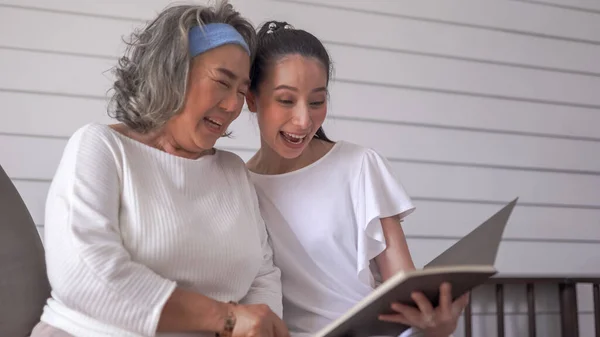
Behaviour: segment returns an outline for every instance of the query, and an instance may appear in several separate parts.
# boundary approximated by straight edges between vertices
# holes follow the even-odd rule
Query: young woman
[[[257,114],[261,137],[261,148],[247,163],[257,190],[261,209],[271,238],[276,264],[282,271],[284,320],[293,335],[314,333],[341,315],[373,290],[379,275],[383,282],[399,271],[415,269],[401,226],[402,219],[414,210],[412,202],[394,176],[385,158],[373,150],[345,141],[334,142],[328,139],[321,127],[327,113],[328,86],[331,70],[331,60],[322,43],[308,32],[296,29],[284,22],[268,22],[259,30],[256,56],[251,72],[251,84],[247,99],[248,108]],[[391,307],[398,314],[381,316],[382,320],[408,325],[415,328],[405,332],[404,336],[417,332],[428,337],[447,337],[454,331],[459,317],[468,300],[468,294],[452,302],[449,285],[442,285],[440,306],[436,308],[420,293],[413,294],[419,309],[397,304]]]

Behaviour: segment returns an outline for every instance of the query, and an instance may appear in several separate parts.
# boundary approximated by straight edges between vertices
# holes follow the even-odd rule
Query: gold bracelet
[[[223,331],[219,333],[215,333],[216,337],[231,337],[236,323],[236,317],[233,311],[229,311],[225,319],[224,324]],[[228,303],[233,305],[237,305],[237,303],[232,301],[228,302]]]

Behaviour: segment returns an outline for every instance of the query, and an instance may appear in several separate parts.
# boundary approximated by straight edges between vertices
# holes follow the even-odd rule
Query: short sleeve
[[[386,244],[380,219],[397,215],[403,218],[414,211],[413,203],[398,179],[393,172],[389,162],[375,150],[367,149],[364,154],[355,186],[353,198],[358,233],[357,238],[357,271],[359,279],[367,284],[372,285],[374,281],[370,269],[370,261],[385,250]]]

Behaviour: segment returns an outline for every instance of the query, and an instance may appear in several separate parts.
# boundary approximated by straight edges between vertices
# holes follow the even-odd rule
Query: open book
[[[378,316],[382,314],[393,313],[390,308],[391,303],[399,302],[417,307],[410,295],[414,291],[423,292],[436,308],[439,302],[439,289],[442,283],[449,282],[452,286],[452,298],[455,299],[485,282],[497,272],[494,265],[503,232],[514,207],[517,202],[518,198],[508,204],[478,227],[430,262],[421,270],[398,273],[383,283],[369,295],[343,315],[317,333],[315,337],[340,337],[397,336],[410,327],[394,323],[389,323],[378,320]]]

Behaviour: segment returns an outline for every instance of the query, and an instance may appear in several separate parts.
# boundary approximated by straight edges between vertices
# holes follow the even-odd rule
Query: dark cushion
[[[33,220],[17,190],[4,170],[0,166],[0,336],[23,337],[29,336],[33,328],[39,321],[43,307],[50,294],[50,288],[46,271],[43,245]]]

